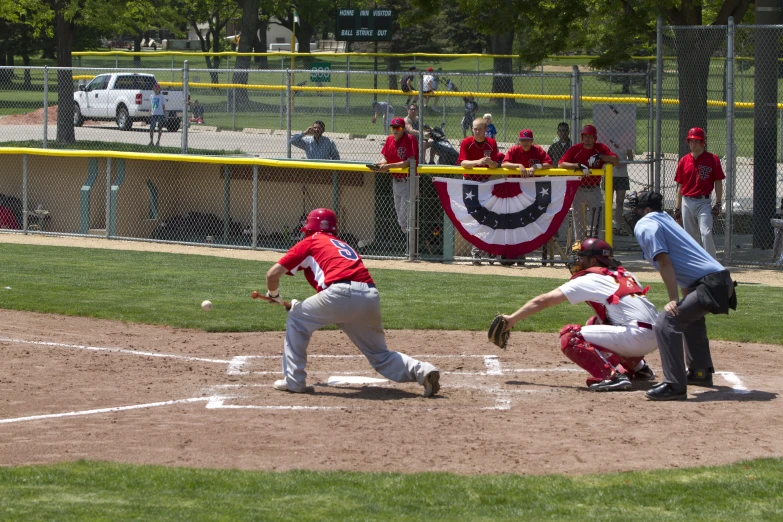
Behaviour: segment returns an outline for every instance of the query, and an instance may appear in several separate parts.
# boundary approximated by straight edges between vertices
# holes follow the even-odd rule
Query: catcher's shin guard
[[[616,370],[624,374],[624,367],[616,368],[620,361],[617,355],[609,352],[609,358],[598,352],[595,346],[584,340],[581,334],[581,325],[571,324],[563,327],[560,332],[560,339],[561,349],[565,356],[592,375],[587,381],[587,385],[612,378]],[[612,363],[611,358],[616,359],[617,364]]]

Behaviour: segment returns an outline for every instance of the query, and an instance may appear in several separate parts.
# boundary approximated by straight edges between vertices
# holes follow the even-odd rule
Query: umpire
[[[728,314],[729,308],[736,309],[735,285],[726,269],[711,256],[670,216],[662,211],[662,194],[655,192],[641,192],[636,198],[630,197],[639,219],[634,228],[634,234],[642,249],[644,256],[659,273],[667,289],[669,301],[659,315],[654,326],[654,331],[661,356],[664,381],[647,391],[647,399],[660,401],[673,400],[685,400],[687,396],[687,385],[712,386],[712,375],[714,371],[707,334],[705,317],[708,313],[719,314]],[[678,295],[678,285],[682,290],[682,300]]]

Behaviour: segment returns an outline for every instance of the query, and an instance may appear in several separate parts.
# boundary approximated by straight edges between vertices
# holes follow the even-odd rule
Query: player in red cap
[[[519,169],[521,175],[512,175],[508,177],[532,177],[537,170],[548,169],[552,167],[552,160],[544,149],[540,146],[534,144],[534,139],[532,130],[528,129],[524,129],[520,132],[518,145],[512,146],[506,153],[502,164],[502,168]]]
[[[284,379],[276,381],[273,386],[278,390],[298,393],[312,392],[313,388],[306,385],[307,348],[312,334],[324,326],[336,324],[362,352],[377,372],[394,382],[417,382],[424,387],[424,397],[436,395],[440,387],[438,369],[430,364],[388,349],[382,324],[379,292],[361,258],[352,247],[337,237],[337,217],[331,209],[319,208],[310,212],[302,229],[306,236],[290,249],[267,273],[267,296],[281,304],[279,281],[284,274],[294,275],[300,270],[317,293],[301,302],[292,300],[286,323],[283,363]]]
[[[576,245],[573,251],[574,261],[570,267],[573,276],[570,281],[547,293],[542,294],[530,300],[513,314],[503,316],[508,322],[506,329],[511,330],[516,323],[541,311],[566,301],[571,304],[586,303],[597,313],[585,325],[569,324],[560,330],[560,346],[564,355],[591,374],[586,383],[592,391],[624,391],[632,388],[631,380],[654,380],[654,373],[644,361],[644,356],[658,348],[653,328],[658,315],[656,308],[645,296],[648,288],[642,288],[635,276],[617,264],[613,258],[613,249],[609,244],[599,238],[589,238]]]
[[[582,143],[574,145],[567,150],[558,163],[558,168],[580,170],[585,174],[572,203],[575,238],[580,239],[585,238],[588,223],[586,217],[587,211],[594,212],[603,207],[603,196],[600,189],[601,177],[596,176],[588,177],[590,169],[602,169],[605,163],[610,163],[614,166],[619,165],[619,158],[605,144],[597,142],[597,128],[592,125],[584,125],[581,135]]]
[[[695,126],[688,131],[687,142],[691,152],[680,159],[677,168],[674,179],[677,184],[674,218],[680,222],[691,237],[698,243],[714,258],[717,256],[713,236],[713,216],[719,216],[722,210],[723,182],[725,177],[719,157],[706,151],[706,138],[704,130]],[[710,202],[713,188],[715,192],[716,203]]]
[[[392,119],[390,125],[392,133],[386,140],[381,152],[384,158],[381,162],[374,164],[374,169],[383,172],[387,172],[392,168],[410,168],[412,163],[419,164],[419,152],[418,143],[414,137],[406,132],[406,124],[403,118],[397,117]],[[400,173],[391,173],[394,202],[398,223],[405,234],[409,231],[409,219],[410,200],[409,175]]]

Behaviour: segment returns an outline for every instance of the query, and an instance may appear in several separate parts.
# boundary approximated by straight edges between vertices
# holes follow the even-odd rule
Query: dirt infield
[[[783,456],[783,439],[776,435],[783,425],[783,411],[777,402],[783,387],[783,351],[777,346],[715,342],[712,349],[719,373],[712,389],[690,388],[688,402],[655,404],[643,398],[644,382],[630,392],[599,394],[585,389],[585,374],[560,355],[554,334],[513,334],[508,352],[501,352],[488,343],[484,333],[441,332],[442,340],[423,345],[421,332],[389,331],[390,347],[435,363],[442,370],[442,391],[435,399],[424,399],[416,383],[342,387],[326,385],[330,376],[378,376],[340,331],[316,332],[310,349],[309,381],[317,391],[309,396],[275,391],[270,385],[280,374],[283,333],[218,334],[99,320],[0,310],[0,388],[0,450],[3,465],[43,464],[83,458],[132,463],[203,467],[275,470],[443,471],[464,474],[525,473],[581,473],[721,464],[747,458]],[[661,368],[657,354],[649,360],[654,369]]]

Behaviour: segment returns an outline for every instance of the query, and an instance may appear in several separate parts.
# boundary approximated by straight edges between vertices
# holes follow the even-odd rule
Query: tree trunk
[[[386,57],[387,65],[387,71],[400,71],[401,67],[401,63],[400,59],[396,56]],[[399,88],[398,83],[398,75],[388,75],[388,89],[395,90]]]
[[[258,20],[257,31],[257,38],[254,45],[254,51],[258,53],[263,53],[267,52],[268,44],[267,37],[268,19]],[[267,56],[256,56],[255,61],[259,69],[268,69],[269,67]]]
[[[237,51],[240,53],[251,53],[254,47],[257,33],[258,17],[258,6],[259,0],[242,0],[241,3],[243,15],[241,24],[239,45]],[[236,60],[233,78],[233,83],[238,84],[248,84],[248,74],[247,70],[250,68],[251,56],[239,56]],[[235,102],[237,105],[249,103],[248,89],[232,89],[235,96]]]
[[[313,27],[308,24],[300,22],[297,34],[296,35],[298,46],[298,53],[303,53],[310,54],[310,41],[314,33]],[[307,63],[309,67],[309,61],[304,63]]]
[[[495,75],[492,79],[492,88],[491,92],[504,93],[514,93],[513,82],[510,77],[498,76],[504,74],[512,74],[513,63],[511,58],[494,58],[494,71]],[[492,54],[503,54],[507,55],[512,54],[513,49],[514,33],[512,30],[507,32],[490,35],[490,49]],[[498,101],[490,99],[490,102]]]
[[[73,123],[73,85],[72,62],[72,51],[75,39],[75,27],[73,23],[65,19],[63,11],[58,9],[55,14],[55,27],[57,43],[56,51],[58,71],[57,70],[58,100],[57,133],[56,143],[72,143],[76,141]]]
[[[133,48],[134,52],[139,53],[141,52],[141,42],[143,38],[143,35],[139,34],[133,37]],[[133,57],[133,62],[135,67],[141,67],[141,58],[138,54]]]

